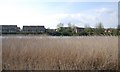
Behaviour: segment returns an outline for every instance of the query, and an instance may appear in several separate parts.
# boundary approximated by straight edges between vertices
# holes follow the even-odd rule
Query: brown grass
[[[116,70],[118,65],[118,37],[78,37],[38,37],[24,37],[24,36],[20,38],[18,37],[6,37],[2,38],[2,45],[3,57],[2,68],[6,70],[93,70],[97,69],[98,70],[102,70],[111,69]]]

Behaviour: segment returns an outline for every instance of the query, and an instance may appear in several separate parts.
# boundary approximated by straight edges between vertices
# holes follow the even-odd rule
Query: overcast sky
[[[23,25],[43,25],[47,28],[56,28],[56,25],[61,22],[62,23],[66,24],[64,25],[66,26],[69,22],[75,25],[81,27],[85,27],[83,26],[88,25],[92,27],[93,27],[97,24],[96,23],[102,22],[105,28],[111,27],[115,28],[117,26],[118,22],[118,3],[116,2],[40,2],[40,0],[5,0],[1,0],[0,5],[0,25],[17,25],[21,27],[21,29]]]

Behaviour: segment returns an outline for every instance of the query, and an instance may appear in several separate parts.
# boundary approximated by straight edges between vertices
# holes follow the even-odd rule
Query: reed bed
[[[30,36],[32,37],[26,36],[21,36],[11,37],[7,36],[2,38],[2,60],[3,60],[2,64],[2,68],[5,70],[108,70],[108,69],[112,70],[116,70],[118,67],[118,37],[112,36],[110,37],[109,35],[108,37],[104,36],[78,37],[48,37],[50,36],[43,37],[37,36],[39,37]]]

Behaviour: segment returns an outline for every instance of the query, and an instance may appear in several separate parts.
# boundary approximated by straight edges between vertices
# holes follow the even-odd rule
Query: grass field
[[[118,37],[113,36],[109,37],[102,36],[86,37],[46,37],[37,37],[31,36],[32,37],[20,36],[12,37],[7,36],[9,37],[3,37],[2,40],[2,60],[3,60],[2,64],[2,68],[6,70],[93,70],[97,69],[98,70],[102,70],[111,69],[116,70],[118,65]]]

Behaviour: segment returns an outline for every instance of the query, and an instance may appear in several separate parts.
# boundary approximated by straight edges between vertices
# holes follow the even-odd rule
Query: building
[[[84,28],[80,27],[75,27],[75,31],[76,33],[80,33],[80,32],[84,31]]]
[[[15,34],[19,32],[19,30],[17,26],[18,25],[0,25],[0,32],[3,34]]]
[[[107,28],[109,29],[105,29],[104,32],[107,33],[112,33],[113,29],[111,28]]]
[[[23,26],[23,32],[26,33],[45,33],[45,27],[43,26]]]
[[[80,27],[72,27],[74,28],[68,27],[60,27],[61,29],[66,30],[72,29],[73,30],[77,33],[83,32],[84,30],[84,28]]]

